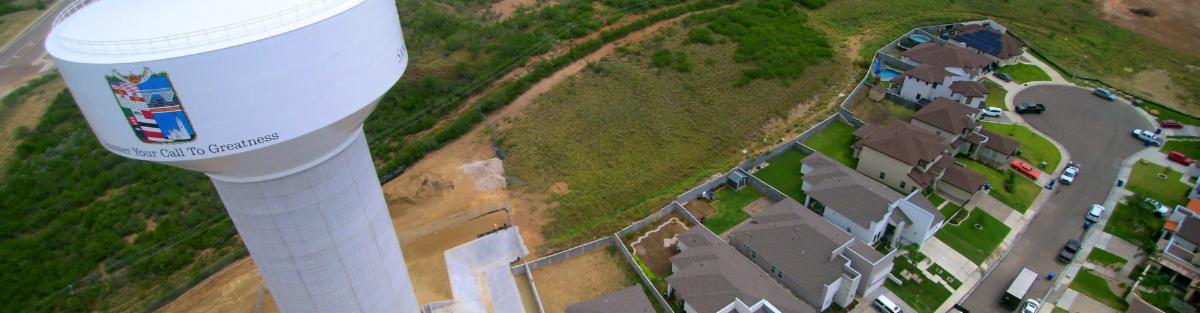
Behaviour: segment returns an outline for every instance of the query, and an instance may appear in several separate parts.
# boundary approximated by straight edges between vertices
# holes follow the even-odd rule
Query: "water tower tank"
[[[286,312],[416,312],[416,300],[361,126],[382,95],[401,77],[408,61],[395,2],[388,0],[178,0],[172,1],[96,0],[71,2],[57,18],[45,45],[102,146],[119,155],[207,173],[214,183],[238,231],[281,309]]]

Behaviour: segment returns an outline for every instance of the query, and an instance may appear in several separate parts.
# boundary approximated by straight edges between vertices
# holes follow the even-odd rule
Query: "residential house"
[[[755,264],[772,275],[774,279],[820,312],[836,304],[842,307],[848,306],[856,296],[870,294],[884,283],[893,266],[894,250],[886,255],[880,253],[848,233],[830,223],[792,198],[786,198],[751,217],[750,222],[735,229],[729,235],[730,245]]]
[[[623,289],[581,302],[566,306],[565,313],[602,313],[617,312],[640,313],[652,313],[656,312],[640,285],[635,285]]]
[[[1165,240],[1160,240],[1161,257],[1156,260],[1157,266],[1151,269],[1168,275],[1173,284],[1186,291],[1183,298],[1186,302],[1193,303],[1200,302],[1200,277],[1200,217],[1190,209],[1180,207],[1169,216],[1163,228],[1167,231],[1163,236]]]
[[[978,133],[983,137],[984,143],[981,149],[975,150],[973,155],[969,155],[974,159],[997,168],[1003,168],[1007,166],[1018,153],[1020,142],[1006,136],[1002,135],[983,129]]]
[[[785,312],[807,313],[818,312],[812,306],[800,300],[777,282],[773,276],[766,273],[728,244],[703,227],[694,227],[677,235],[676,247],[680,252],[669,259],[672,265],[672,275],[667,278],[668,291],[687,313],[729,312],[760,312],[753,309],[776,313]]]
[[[899,121],[893,121],[883,126],[867,125],[854,131],[853,136],[859,138],[852,146],[855,156],[859,161],[856,170],[897,190],[907,193],[929,187],[940,174],[937,170],[945,166],[935,164],[947,162],[953,163],[953,156],[948,154],[942,137],[913,125]]]
[[[956,45],[933,43],[920,43],[902,54],[902,61],[918,65],[905,72],[899,96],[923,103],[942,96],[978,108],[986,94],[986,88],[979,89],[978,80],[991,70],[994,58]],[[955,83],[960,81],[969,81],[973,83]]]
[[[935,133],[943,138],[943,143],[948,144],[955,153],[999,168],[1006,167],[1016,154],[1019,147],[1019,142],[1008,137],[984,129],[975,122],[982,117],[978,110],[954,101],[939,97],[912,115],[910,123],[921,128]]]
[[[952,37],[952,41],[961,43],[968,47],[995,57],[999,66],[1013,65],[1019,63],[1020,56],[1026,52],[1026,46],[1016,38],[1006,33],[1006,29],[993,22],[989,22],[982,24],[970,24],[959,26],[957,29],[958,33]]]
[[[887,245],[894,247],[899,240],[921,245],[944,225],[945,217],[918,191],[902,194],[833,160],[818,152],[810,155],[802,161],[803,189],[806,195],[804,205],[816,211],[831,223],[845,230],[861,241],[873,246],[883,239],[887,239]]]

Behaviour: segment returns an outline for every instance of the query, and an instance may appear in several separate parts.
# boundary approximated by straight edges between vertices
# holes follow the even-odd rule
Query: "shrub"
[[[693,28],[688,31],[686,43],[700,43],[710,45],[715,42],[711,31],[705,28]]]
[[[796,2],[805,7],[809,9],[818,9],[825,6],[828,2],[828,0],[796,0]]]
[[[744,3],[733,9],[712,12],[691,17],[689,23],[698,24],[706,23],[710,31],[729,37],[738,44],[734,57],[737,62],[752,64],[751,68],[744,71],[742,76],[737,83],[744,84],[754,79],[795,79],[800,77],[806,68],[832,58],[833,54],[831,46],[823,33],[806,25],[807,17],[798,10],[792,2],[785,0],[766,0]]]
[[[665,67],[670,65],[672,56],[670,51],[665,49],[662,49],[655,51],[651,57],[652,63],[655,67]]]

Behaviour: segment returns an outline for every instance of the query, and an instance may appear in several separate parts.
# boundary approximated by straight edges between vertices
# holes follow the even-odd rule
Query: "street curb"
[[[69,2],[74,2],[74,0],[59,0],[53,5],[46,8],[44,13],[42,13],[39,17],[29,24],[19,33],[1,47],[0,46],[0,51],[6,50],[10,49],[13,45],[26,35],[33,29],[42,22],[56,10],[64,3]]]

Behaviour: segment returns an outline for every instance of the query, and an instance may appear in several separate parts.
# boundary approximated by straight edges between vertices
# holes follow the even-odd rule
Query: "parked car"
[[[1063,263],[1068,264],[1072,262],[1077,254],[1082,244],[1077,240],[1071,239],[1064,246],[1060,251],[1057,257],[1058,260]]]
[[[1116,98],[1115,94],[1105,88],[1100,87],[1102,88],[1096,88],[1093,92],[1093,94],[1101,98],[1105,99],[1109,101],[1113,101],[1117,99]]]
[[[1099,222],[1103,213],[1105,209],[1104,207],[1098,204],[1093,204],[1085,217],[1086,221],[1093,222]]]
[[[995,77],[1005,82],[1011,82],[1012,80],[1012,76],[1007,73],[1000,72],[996,72]]]
[[[1003,110],[997,107],[988,107],[982,111],[982,115],[990,117],[1001,117],[1003,114]]]
[[[1170,213],[1171,208],[1167,206],[1162,204],[1158,201],[1152,198],[1148,197],[1144,199],[1144,203],[1151,207],[1153,211],[1156,215],[1161,217],[1166,215]]]
[[[1078,176],[1079,171],[1079,167],[1073,163],[1068,163],[1067,167],[1063,171],[1058,180],[1065,185],[1072,184],[1074,179]]]
[[[903,310],[894,302],[885,295],[879,295],[873,303],[874,307],[882,312],[887,313],[903,313]]]
[[[1186,156],[1182,152],[1176,151],[1170,151],[1167,156],[1168,160],[1187,166],[1192,165],[1194,161]]]
[[[1025,304],[1022,308],[1021,313],[1037,313],[1040,308],[1040,302],[1034,299],[1030,299],[1025,302]]]
[[[1161,128],[1175,129],[1179,129],[1183,128],[1183,125],[1179,122],[1175,120],[1174,120],[1166,119],[1168,120],[1163,120],[1159,121],[1159,124]]]
[[[1162,139],[1156,134],[1152,131],[1148,130],[1137,129],[1133,129],[1131,134],[1134,138],[1139,140],[1148,145],[1158,146],[1162,144]]]
[[[1016,106],[1016,112],[1022,114],[1032,113],[1036,114],[1040,114],[1046,110],[1045,104],[1026,102],[1022,102]]]
[[[1014,159],[1009,165],[1019,173],[1031,179],[1036,180],[1040,177],[1040,172],[1033,166],[1018,159]]]

